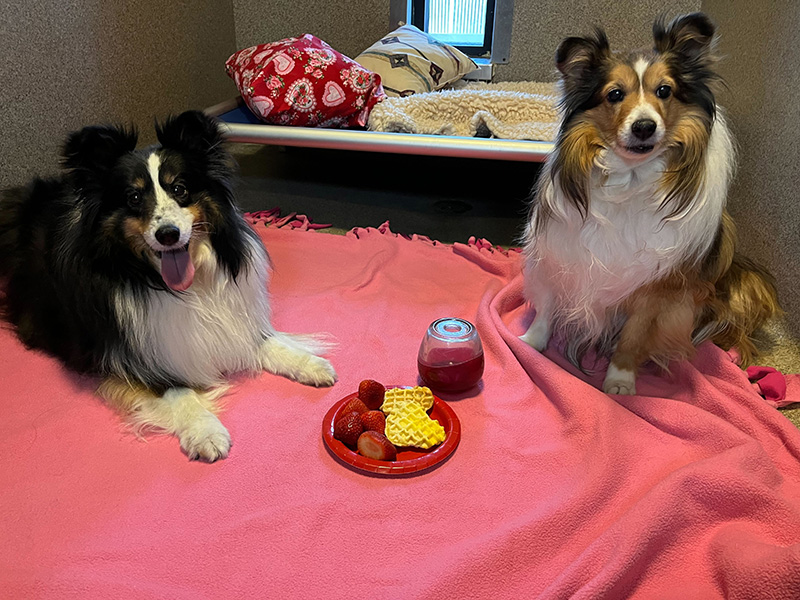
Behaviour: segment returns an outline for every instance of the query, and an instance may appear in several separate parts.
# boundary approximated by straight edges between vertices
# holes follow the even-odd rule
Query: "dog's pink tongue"
[[[195,269],[190,256],[188,250],[179,250],[175,251],[163,252],[161,259],[161,272],[164,282],[172,289],[176,291],[184,291],[190,287],[193,281]]]

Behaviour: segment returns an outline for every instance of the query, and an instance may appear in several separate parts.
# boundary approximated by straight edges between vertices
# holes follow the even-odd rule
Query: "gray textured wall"
[[[102,122],[132,122],[140,127],[144,141],[152,139],[153,117],[190,108],[203,108],[233,95],[223,68],[225,59],[236,49],[231,0],[198,0],[192,3],[139,0],[106,3],[99,0],[38,0],[4,4],[0,35],[0,188],[17,184],[36,174],[47,174],[58,167],[57,153],[66,133],[87,124]]]
[[[233,0],[236,30],[236,40],[238,47],[242,48],[309,33],[325,41],[341,53],[353,58],[390,31],[389,26],[389,0],[351,0],[346,2],[319,0],[271,0],[267,2],[260,0]]]
[[[800,185],[800,165],[797,152],[797,141],[800,136],[800,67],[800,3],[791,1],[705,0],[702,7],[716,23],[721,37],[719,49],[725,58],[719,67],[729,89],[718,98],[727,109],[739,146],[739,168],[728,206],[738,225],[742,248],[747,254],[767,265],[777,278],[781,300],[787,312],[787,324],[794,337],[800,337],[800,285],[800,204],[798,200]]]
[[[652,23],[656,15],[664,12],[669,15],[700,10],[700,0],[516,0],[510,64],[497,66],[496,79],[505,81],[554,79],[553,55],[558,44],[565,36],[588,32],[596,23],[605,26],[613,44],[637,47],[650,44]],[[389,31],[389,0],[352,0],[348,2],[325,2],[317,0],[273,0],[267,3],[256,0],[233,0],[237,47],[245,47],[311,32],[348,56],[354,57]]]
[[[669,16],[700,10],[700,0],[515,0],[510,63],[506,65],[496,65],[496,79],[506,81],[534,80],[545,81],[555,80],[554,54],[559,42],[565,37],[588,33],[596,25],[603,27],[608,35],[613,48],[633,49],[652,46],[652,25],[656,16],[663,13]]]

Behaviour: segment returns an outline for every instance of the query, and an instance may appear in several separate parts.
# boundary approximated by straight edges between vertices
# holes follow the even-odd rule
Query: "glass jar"
[[[467,390],[479,383],[484,370],[484,355],[481,341],[476,328],[469,322],[462,319],[449,317],[436,320],[428,328],[418,353],[418,369],[423,382],[434,391],[447,392],[458,392]]]

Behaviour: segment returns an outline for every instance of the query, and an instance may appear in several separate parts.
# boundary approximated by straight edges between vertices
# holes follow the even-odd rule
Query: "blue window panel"
[[[485,37],[487,0],[428,0],[426,13],[427,31],[442,42],[458,46],[483,46]]]

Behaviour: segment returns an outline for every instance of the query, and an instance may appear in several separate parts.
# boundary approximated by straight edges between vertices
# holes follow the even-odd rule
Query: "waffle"
[[[430,410],[434,403],[434,397],[431,391],[428,387],[420,386],[410,388],[393,388],[387,389],[384,395],[384,401],[380,409],[387,415],[398,411],[402,406],[408,402],[413,402],[419,405],[426,411]]]
[[[404,401],[398,406],[396,411],[389,414],[386,420],[386,426],[385,430],[386,436],[395,446],[411,446],[424,449],[428,449],[439,444],[445,440],[446,436],[445,430],[437,421],[430,418],[423,407],[414,401]]]

